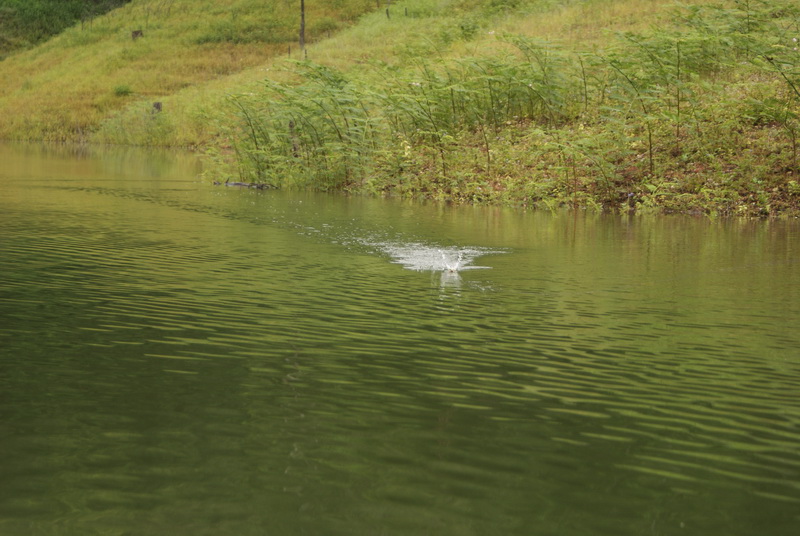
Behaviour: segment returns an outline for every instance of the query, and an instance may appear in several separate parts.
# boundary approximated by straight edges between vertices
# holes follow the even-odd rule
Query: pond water
[[[0,534],[207,535],[795,535],[800,525],[800,230],[798,222],[716,221],[697,218],[544,213],[221,187],[201,179],[193,156],[153,151],[4,145],[0,155]]]

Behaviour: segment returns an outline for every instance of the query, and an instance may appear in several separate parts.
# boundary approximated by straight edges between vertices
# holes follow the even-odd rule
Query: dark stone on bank
[[[258,189],[272,189],[276,187],[267,184],[257,183],[236,182],[232,181],[227,181],[223,182],[217,181],[213,181],[213,185],[219,185],[231,187],[238,187]]]

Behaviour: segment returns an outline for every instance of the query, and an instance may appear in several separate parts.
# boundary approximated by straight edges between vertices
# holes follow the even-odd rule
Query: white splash
[[[461,266],[463,259],[463,252],[459,250],[455,262],[451,258],[446,255],[444,251],[441,251],[442,258],[444,263],[445,269],[450,272],[458,272]]]
[[[443,248],[420,243],[409,243],[383,242],[370,244],[391,257],[393,263],[399,264],[407,269],[418,271],[430,271],[456,274],[465,270],[488,269],[488,266],[477,266],[472,264],[477,257],[492,254],[501,253],[501,251],[481,248],[467,247],[461,247]]]

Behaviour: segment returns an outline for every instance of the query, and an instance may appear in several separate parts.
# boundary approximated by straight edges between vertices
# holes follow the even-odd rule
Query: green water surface
[[[669,535],[800,535],[800,225],[793,221],[710,221],[702,218],[540,213],[220,187],[198,178],[199,166],[191,155],[156,152],[0,145],[0,535]],[[438,258],[466,251],[469,265],[450,273]]]

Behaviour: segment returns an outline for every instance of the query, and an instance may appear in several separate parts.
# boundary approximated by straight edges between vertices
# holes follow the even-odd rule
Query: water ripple
[[[746,271],[731,257],[698,253],[705,243],[704,227],[648,232],[646,220],[628,225],[623,234],[617,220],[597,221],[566,234],[567,221],[445,210],[281,193],[232,192],[194,183],[164,188],[113,182],[10,189],[0,201],[2,332],[2,494],[0,530],[11,533],[39,518],[77,534],[107,531],[202,533],[215,518],[220,533],[321,533],[525,534],[533,526],[558,534],[634,534],[679,532],[681,521],[697,533],[790,534],[800,496],[800,373],[797,298],[799,280],[790,239],[764,236],[756,247],[735,232],[718,236],[720,251],[753,248]],[[769,262],[765,281],[751,265],[757,257]]]

